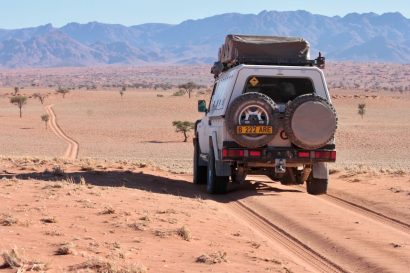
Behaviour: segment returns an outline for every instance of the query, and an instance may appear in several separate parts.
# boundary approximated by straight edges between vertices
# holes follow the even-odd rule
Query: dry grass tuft
[[[41,219],[41,222],[49,224],[47,223],[57,223],[57,221],[55,217],[54,216],[52,217],[46,217]]]
[[[11,226],[18,223],[18,220],[16,218],[9,214],[2,214],[0,217],[0,225],[3,226]]]
[[[147,215],[140,217],[139,220],[147,222],[150,222],[151,220],[149,216],[150,215]]]
[[[171,236],[172,234],[171,232],[167,231],[159,230],[155,230],[154,233],[155,236],[162,238],[166,238]]]
[[[68,255],[73,254],[75,253],[74,249],[75,245],[71,243],[66,243],[61,245],[57,248],[57,249],[55,253],[57,255]]]
[[[189,241],[193,238],[192,237],[190,230],[186,227],[184,226],[176,230],[177,235],[184,239],[185,241]]]
[[[54,230],[45,231],[44,234],[50,236],[61,236],[65,235],[63,233],[59,231],[54,229]]]
[[[2,255],[4,262],[2,266],[2,267],[7,268],[7,267],[12,268],[19,268],[23,266],[23,261],[18,252],[16,248],[14,248],[8,252],[4,252]]]
[[[104,215],[109,214],[115,214],[115,209],[110,206],[108,206],[106,207],[99,213]]]
[[[197,263],[214,264],[225,262],[227,262],[226,255],[227,257],[227,253],[225,252],[218,251],[209,255],[205,254],[198,257],[197,257],[196,261]]]
[[[65,171],[62,169],[60,165],[55,165],[52,169],[51,173],[52,173],[53,176],[63,176],[65,175]]]
[[[143,265],[131,265],[124,267],[119,267],[109,262],[101,260],[102,259],[92,259],[80,264],[68,267],[70,271],[73,271],[78,272],[81,270],[92,270],[93,272],[100,273],[145,273],[149,270]]]

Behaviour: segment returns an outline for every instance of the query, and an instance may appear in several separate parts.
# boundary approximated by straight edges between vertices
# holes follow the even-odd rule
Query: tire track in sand
[[[70,159],[76,159],[78,155],[79,147],[79,146],[78,142],[73,139],[66,134],[64,132],[58,124],[56,115],[53,109],[53,105],[47,105],[45,108],[47,113],[49,116],[49,120],[48,122],[49,126],[55,135],[67,143],[67,148],[64,154],[63,158]]]
[[[305,243],[304,243],[283,229],[273,223],[244,203],[237,200],[231,200],[228,206],[229,206],[231,210],[236,212],[240,217],[252,224],[253,228],[255,228],[270,239],[279,244],[290,252],[295,259],[299,258],[299,263],[308,267],[315,272],[332,273],[348,273],[350,272],[314,250]]]

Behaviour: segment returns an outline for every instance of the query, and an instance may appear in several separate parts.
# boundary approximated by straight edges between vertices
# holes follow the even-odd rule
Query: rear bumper
[[[307,150],[294,147],[266,147],[251,149],[229,144],[224,146],[221,152],[221,157],[223,161],[233,161],[247,163],[251,162],[266,163],[274,163],[276,159],[285,159],[287,163],[292,163],[309,164],[317,162],[336,162],[336,154],[335,145],[330,145],[314,150]]]

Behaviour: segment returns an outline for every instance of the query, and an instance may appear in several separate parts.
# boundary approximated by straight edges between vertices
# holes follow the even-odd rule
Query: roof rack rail
[[[211,69],[211,73],[217,78],[221,73],[242,64],[255,65],[266,65],[289,66],[315,66],[324,69],[325,67],[325,57],[322,56],[321,52],[319,52],[319,56],[315,59],[309,60],[298,58],[269,58],[247,57],[241,57],[236,59],[232,62],[229,63],[215,62]]]

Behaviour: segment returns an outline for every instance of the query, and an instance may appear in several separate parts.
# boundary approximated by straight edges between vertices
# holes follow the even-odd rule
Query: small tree
[[[22,118],[22,110],[23,106],[27,103],[27,97],[19,95],[12,97],[10,100],[11,103],[15,105],[19,108],[20,118]]]
[[[19,87],[14,87],[14,96],[16,96],[19,91]]]
[[[366,109],[366,104],[364,103],[360,103],[358,106],[358,114],[361,116],[362,120],[364,115],[366,111],[365,107]]]
[[[33,97],[36,98],[38,98],[41,103],[42,104],[43,104],[48,95],[46,94],[35,93],[34,95],[33,93]]]
[[[49,115],[47,114],[45,114],[41,116],[41,119],[44,123],[45,121],[45,127],[47,131],[48,127],[47,125],[49,120]]]
[[[193,82],[191,81],[186,83],[185,83],[178,86],[178,88],[179,88],[185,91],[185,93],[188,93],[189,98],[191,97],[191,93],[193,89],[197,89],[199,86]]]
[[[57,93],[62,95],[63,98],[65,98],[65,95],[70,92],[69,89],[59,87],[56,91]]]
[[[178,132],[182,132],[184,136],[184,142],[187,142],[188,136],[188,132],[190,132],[193,128],[194,130],[194,124],[193,122],[185,121],[173,121],[172,124],[175,128],[175,131]]]

